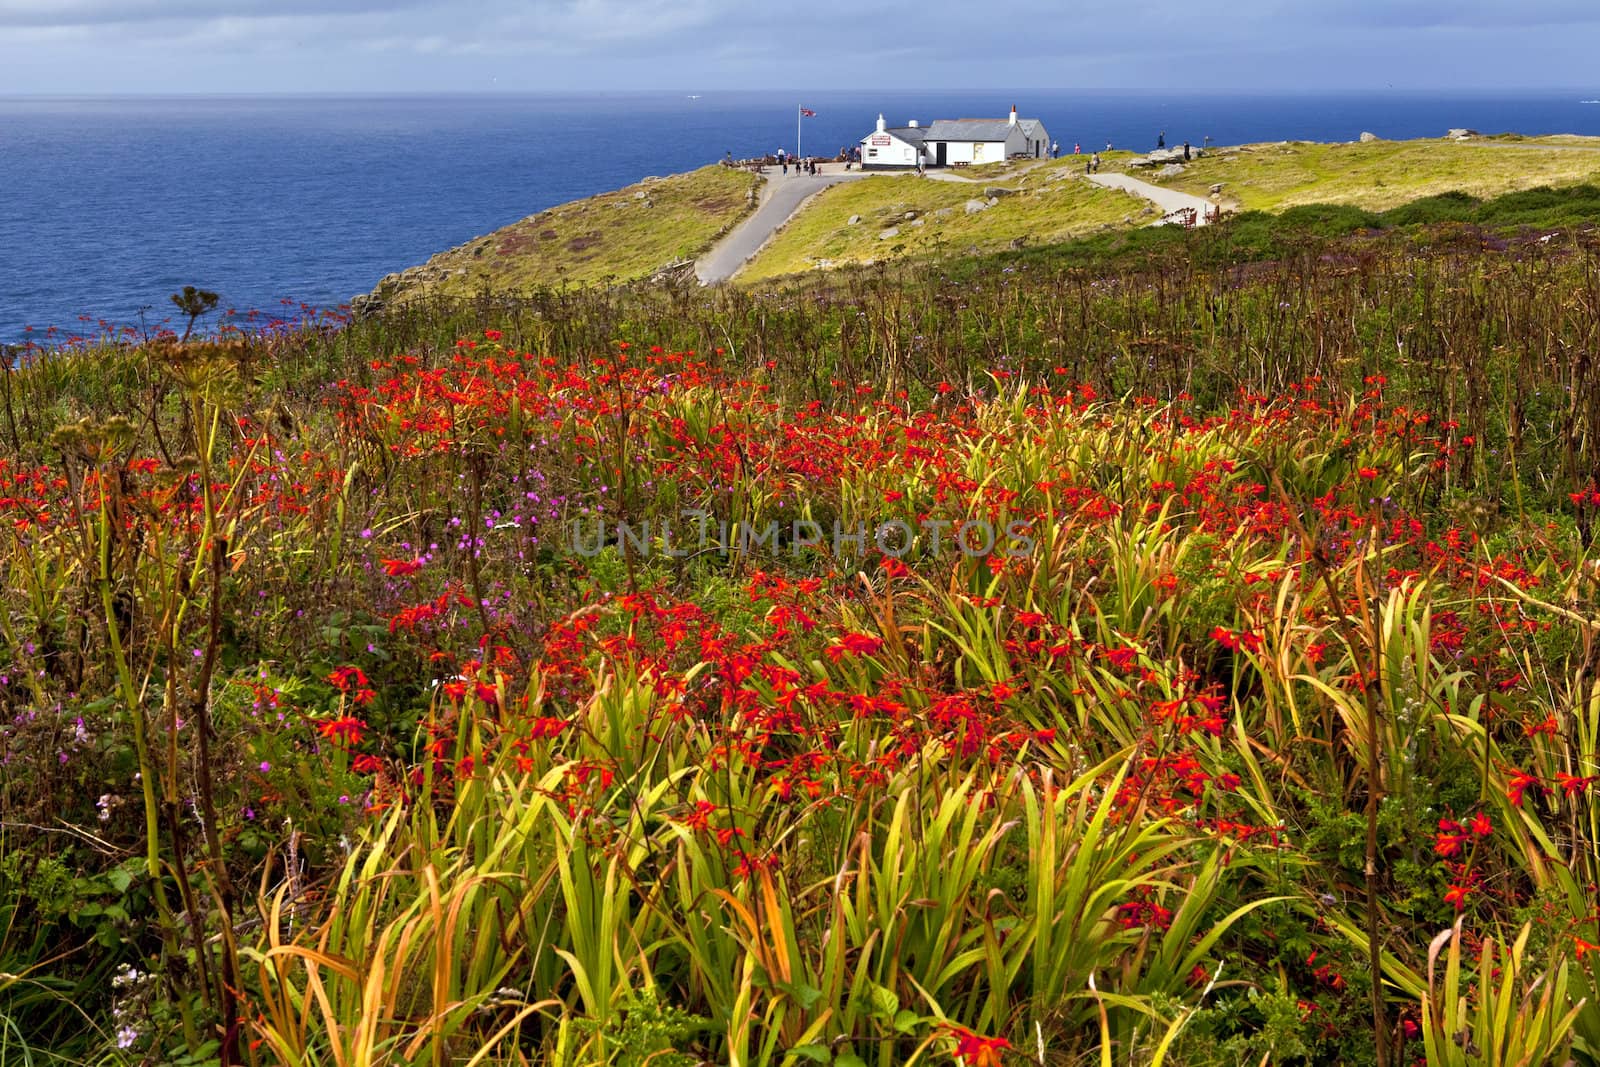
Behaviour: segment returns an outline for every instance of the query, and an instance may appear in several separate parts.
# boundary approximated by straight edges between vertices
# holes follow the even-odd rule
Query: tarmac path
[[[824,165],[817,175],[791,173],[786,176],[774,168],[768,168],[758,198],[758,207],[730,233],[705,253],[695,264],[695,275],[703,285],[727,281],[793,216],[806,199],[830,186],[868,176],[859,170],[845,171],[838,165]]]

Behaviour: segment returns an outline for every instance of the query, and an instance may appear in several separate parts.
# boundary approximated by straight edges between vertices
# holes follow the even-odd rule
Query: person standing
[[[1052,142],[1051,151],[1052,159],[1059,158],[1059,142]]]
[[[1185,141],[1183,145],[1183,158],[1185,162],[1191,161],[1191,150],[1189,142]]]
[[[1073,154],[1076,155],[1081,154],[1081,143],[1075,143],[1073,149]]]
[[[1157,146],[1158,150],[1165,148],[1165,131],[1161,131],[1158,135],[1158,144]]]

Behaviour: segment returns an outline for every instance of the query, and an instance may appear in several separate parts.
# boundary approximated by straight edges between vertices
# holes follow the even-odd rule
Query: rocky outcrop
[[[1474,137],[1481,136],[1476,130],[1465,128],[1453,128],[1447,131],[1446,138],[1456,140],[1465,140]]]
[[[652,284],[682,283],[687,284],[695,281],[695,259],[681,259],[665,265],[649,276],[648,281]]]
[[[1185,163],[1184,150],[1181,146],[1177,148],[1171,148],[1154,151],[1145,156],[1130,161],[1128,166],[1139,168],[1151,168]],[[1206,154],[1206,149],[1190,146],[1190,159],[1200,158]]]
[[[1376,134],[1364,131],[1359,136],[1359,141],[1363,143],[1370,143],[1382,140]]]
[[[431,260],[427,263],[386,275],[370,293],[358,294],[349,299],[352,316],[357,319],[379,313],[400,295],[426,285],[465,275],[469,272],[463,267],[444,267]]]

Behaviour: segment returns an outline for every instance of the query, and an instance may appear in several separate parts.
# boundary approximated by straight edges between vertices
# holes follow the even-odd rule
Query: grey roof
[[[933,141],[974,141],[991,142],[1006,141],[1013,128],[1007,119],[959,119],[955,120],[936,120],[924,129],[925,139]],[[1019,125],[1025,122],[1037,122],[1038,120],[1019,120]]]
[[[1030,140],[1043,137],[1045,133],[1041,120],[1036,119],[1018,119],[1018,125]]]
[[[890,127],[881,132],[893,135],[900,140],[916,147],[921,147],[928,129],[921,127]],[[861,138],[861,142],[865,143],[875,134],[880,131],[875,131]]]

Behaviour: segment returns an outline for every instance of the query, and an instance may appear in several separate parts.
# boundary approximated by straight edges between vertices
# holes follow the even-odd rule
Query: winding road
[[[814,175],[767,173],[759,195],[757,208],[726,236],[703,255],[695,264],[695,275],[702,284],[712,284],[728,280],[791,218],[805,200],[829,186],[867,176],[861,171],[833,170]]]
[[[706,285],[727,281],[771,239],[811,196],[833,185],[883,172],[844,171],[838,164],[825,164],[817,175],[771,172],[764,173],[756,209],[694,263],[697,280]],[[1196,213],[1195,225],[1206,225],[1206,212],[1214,206],[1204,198],[1151,184],[1121,173],[1089,174],[1088,180],[1100,186],[1121,190],[1154,203],[1165,214],[1155,225],[1179,222],[1173,215],[1191,207]],[[984,179],[971,179],[947,171],[929,170],[923,176],[930,179],[983,185]],[[990,185],[1015,180],[1019,173],[988,179]]]

